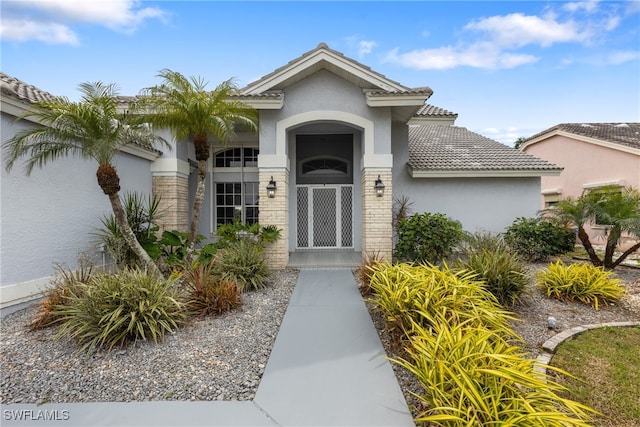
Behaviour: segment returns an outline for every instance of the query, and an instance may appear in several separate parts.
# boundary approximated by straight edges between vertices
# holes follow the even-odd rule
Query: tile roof
[[[428,104],[425,104],[417,110],[414,116],[419,117],[444,117],[457,118],[458,114],[449,111],[445,109]]]
[[[319,43],[316,48],[304,53],[298,57],[291,60],[286,64],[263,76],[257,80],[240,89],[240,92],[245,94],[249,92],[255,87],[302,61],[311,56],[319,52],[323,51],[327,52],[356,67],[367,72],[381,80],[385,81],[390,85],[397,89],[388,91],[380,90],[378,94],[389,93],[411,93],[417,91],[419,93],[426,92],[432,94],[431,88],[425,87],[412,89],[390,78],[351,58],[344,55],[343,53],[330,48],[326,43]]]
[[[640,123],[636,122],[632,123],[562,123],[527,138],[527,141],[535,139],[547,134],[552,134],[560,131],[586,137],[619,144],[633,148],[640,149]]]
[[[10,76],[5,73],[0,71],[0,90],[3,96],[7,96],[15,98],[22,101],[27,101],[33,103],[55,99],[55,96],[32,85],[30,85],[14,77]]]
[[[422,125],[418,126],[409,126],[409,158],[408,165],[411,170],[428,172],[437,171],[485,171],[559,171],[563,169],[551,163],[505,145],[476,133],[470,131],[463,127],[453,126]]]

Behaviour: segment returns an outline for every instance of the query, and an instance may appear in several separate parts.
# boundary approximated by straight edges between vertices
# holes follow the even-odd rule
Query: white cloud
[[[540,59],[534,55],[510,53],[496,49],[490,45],[479,43],[466,47],[455,47],[449,46],[433,49],[416,50],[400,54],[396,48],[386,56],[386,61],[397,63],[405,67],[422,70],[432,69],[439,70],[451,69],[460,66],[466,66],[484,69],[512,68],[526,64],[535,62]]]
[[[386,57],[386,61],[397,63],[405,67],[423,70],[428,69],[449,69],[461,66],[466,66],[484,69],[508,69],[539,61],[540,57],[531,50],[532,47],[545,48],[564,43],[574,43],[589,46],[600,43],[604,35],[619,27],[623,18],[618,5],[611,6],[605,11],[597,0],[566,3],[557,9],[552,6],[545,7],[544,12],[538,16],[519,13],[492,16],[470,21],[462,29],[462,36],[458,42],[449,45],[402,52],[398,49],[389,52]],[[620,55],[610,61],[626,61],[627,55]],[[564,61],[562,65],[566,66],[570,62]]]
[[[70,29],[64,25],[53,23],[42,23],[24,20],[8,20],[4,20],[0,26],[0,38],[7,40],[21,41],[36,40],[50,44],[64,44],[77,45],[79,42],[76,34]]]
[[[377,43],[373,41],[362,40],[358,42],[358,53],[359,57],[362,57],[366,55],[371,53],[374,47],[377,46]]]
[[[563,5],[562,8],[564,10],[573,13],[581,11],[584,11],[588,13],[592,13],[596,11],[598,7],[599,0],[588,0],[590,1],[569,2]]]
[[[588,33],[582,32],[574,21],[558,22],[552,14],[541,17],[526,15],[518,13],[502,16],[495,16],[472,22],[466,25],[465,29],[480,31],[486,34],[487,38],[497,45],[507,48],[519,47],[534,44],[546,47],[559,42],[583,41],[588,37]]]
[[[640,51],[619,51],[610,53],[607,59],[607,64],[617,65],[631,61],[638,60],[640,59]]]
[[[135,32],[144,21],[150,19],[166,20],[167,16],[163,10],[153,7],[140,7],[141,2],[133,0],[89,1],[83,0],[55,0],[37,1],[29,0],[18,2],[9,2],[3,11],[1,29],[3,38],[16,41],[37,40],[52,43],[78,44],[78,36],[72,29],[72,25],[76,23],[85,23],[101,25],[113,30],[129,34]],[[26,28],[18,28],[24,24]]]

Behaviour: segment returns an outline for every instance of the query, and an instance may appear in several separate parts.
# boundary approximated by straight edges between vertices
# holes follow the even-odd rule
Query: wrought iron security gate
[[[297,248],[348,248],[353,247],[353,185],[323,185],[319,186],[309,185],[298,185],[297,190]]]

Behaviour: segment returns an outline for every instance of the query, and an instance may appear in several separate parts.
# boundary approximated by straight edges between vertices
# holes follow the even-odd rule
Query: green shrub
[[[521,217],[516,219],[512,225],[507,228],[504,234],[504,239],[507,244],[527,261],[536,262],[546,261],[549,257],[569,252],[574,249],[576,236],[575,232],[559,224],[542,219]]]
[[[69,337],[78,341],[82,352],[90,353],[99,348],[110,349],[116,345],[123,346],[130,341],[150,339],[155,342],[163,338],[165,333],[176,330],[185,315],[183,305],[178,298],[173,281],[146,275],[143,271],[126,269],[120,272],[94,275],[88,283],[78,283],[76,288],[65,299],[65,303],[54,310],[54,314],[60,317],[60,326],[56,338]]]
[[[486,231],[478,231],[473,233],[465,232],[461,242],[460,248],[464,255],[469,256],[470,254],[485,251],[498,251],[507,250],[508,248],[502,236]]]
[[[618,300],[624,295],[625,291],[620,280],[612,276],[611,272],[606,270],[602,267],[598,267],[585,263],[578,263],[567,265],[560,260],[549,265],[547,269],[539,271],[536,276],[536,284],[544,291],[547,296],[562,300],[577,301],[591,305],[597,310],[600,303],[613,302]]]
[[[60,316],[54,313],[57,307],[64,305],[68,296],[77,291],[78,283],[89,283],[93,272],[93,265],[83,258],[80,258],[77,270],[66,269],[59,265],[56,266],[57,273],[51,283],[52,287],[45,292],[43,300],[39,302],[37,311],[34,319],[29,325],[32,330],[42,329],[54,325],[60,321]]]
[[[516,254],[510,252],[505,249],[484,249],[479,252],[474,252],[469,255],[466,261],[460,263],[459,268],[469,271],[477,275],[477,278],[483,281],[485,288],[494,295],[501,304],[506,305],[510,305],[516,302],[528,283],[528,278],[525,267]]]
[[[188,312],[194,315],[202,316],[220,314],[230,310],[240,305],[241,301],[241,296],[237,284],[231,281],[221,280],[214,276],[215,262],[215,258],[207,264],[201,264],[195,263],[191,268],[186,271],[182,277],[183,283],[187,292],[185,305]]]
[[[419,263],[423,262],[438,263],[447,258],[462,238],[463,232],[461,224],[448,218],[443,214],[426,212],[422,214],[415,214],[398,222],[398,241],[395,246],[394,255],[400,260]]]
[[[219,252],[215,266],[215,273],[220,279],[237,283],[238,287],[241,292],[259,289],[266,287],[271,276],[271,272],[266,263],[262,246],[259,242],[249,238],[241,238]]]

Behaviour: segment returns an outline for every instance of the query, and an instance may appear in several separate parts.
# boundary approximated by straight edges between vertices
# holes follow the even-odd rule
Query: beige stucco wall
[[[581,195],[585,185],[621,181],[626,186],[640,187],[640,154],[635,154],[593,144],[558,135],[526,147],[524,151],[535,156],[551,162],[565,168],[559,176],[542,176],[541,181],[542,191],[560,188],[562,197],[577,197]],[[541,207],[543,207],[544,198],[542,198]]]

